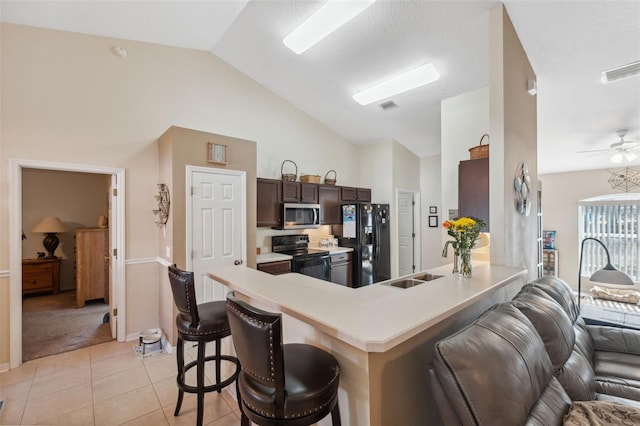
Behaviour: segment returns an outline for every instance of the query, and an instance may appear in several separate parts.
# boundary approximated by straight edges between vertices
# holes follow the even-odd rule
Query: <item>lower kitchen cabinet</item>
[[[278,275],[287,273],[291,272],[291,260],[282,260],[280,261],[269,262],[263,263],[257,263],[257,269],[264,272],[274,275]]]
[[[331,282],[347,286],[352,288],[352,252],[346,252],[348,253],[331,254]]]

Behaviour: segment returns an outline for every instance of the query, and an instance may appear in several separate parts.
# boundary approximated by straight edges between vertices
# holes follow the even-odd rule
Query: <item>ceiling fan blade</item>
[[[606,149],[588,150],[577,151],[577,153],[601,153],[608,152],[611,150],[608,148]]]

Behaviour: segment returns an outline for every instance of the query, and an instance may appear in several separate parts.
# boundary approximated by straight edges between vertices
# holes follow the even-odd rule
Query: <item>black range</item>
[[[309,240],[309,236],[306,234],[272,236],[272,252],[290,255],[292,256],[292,271],[327,281],[331,280],[330,254],[328,250],[312,249],[308,248]]]

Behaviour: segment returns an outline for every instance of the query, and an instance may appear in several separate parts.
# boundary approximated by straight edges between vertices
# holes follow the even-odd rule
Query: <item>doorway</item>
[[[10,344],[10,368],[18,367],[22,363],[23,323],[22,298],[22,261],[23,257],[22,244],[23,216],[23,171],[51,171],[94,174],[103,175],[108,185],[107,205],[109,226],[107,231],[110,247],[108,253],[109,267],[109,307],[111,331],[112,337],[124,342],[124,295],[123,287],[124,280],[124,169],[72,164],[12,159],[10,163],[11,168],[10,239]],[[121,312],[119,316],[112,315],[119,306]]]
[[[187,268],[194,272],[196,291],[196,299],[202,302],[226,299],[224,287],[209,278],[206,273],[213,267],[243,265],[246,260],[246,172],[205,167],[187,166],[186,173],[187,188],[192,188],[191,193],[187,195],[187,230]]]

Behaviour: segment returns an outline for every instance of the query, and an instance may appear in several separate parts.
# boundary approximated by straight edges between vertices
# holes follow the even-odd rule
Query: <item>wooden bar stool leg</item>
[[[220,386],[221,374],[221,365],[222,361],[221,356],[221,341],[222,340],[218,339],[215,341],[216,347],[216,359],[215,363],[216,373],[216,385]],[[221,393],[222,388],[218,388],[216,392]]]
[[[197,425],[201,426],[203,421],[204,396],[205,390],[204,392],[205,383],[204,385],[205,371],[206,345],[207,343],[201,340],[198,344],[197,374],[197,395],[198,399],[197,404]]]
[[[174,412],[174,416],[178,416],[183,400],[184,392],[182,389],[182,383],[184,383],[184,341],[180,338],[178,338],[177,343],[177,352],[176,356],[177,362],[177,376],[178,390],[179,392],[176,407]]]
[[[339,410],[339,405],[336,401],[336,404],[334,408],[333,408],[331,412],[332,422],[332,426],[341,426],[341,422]]]

